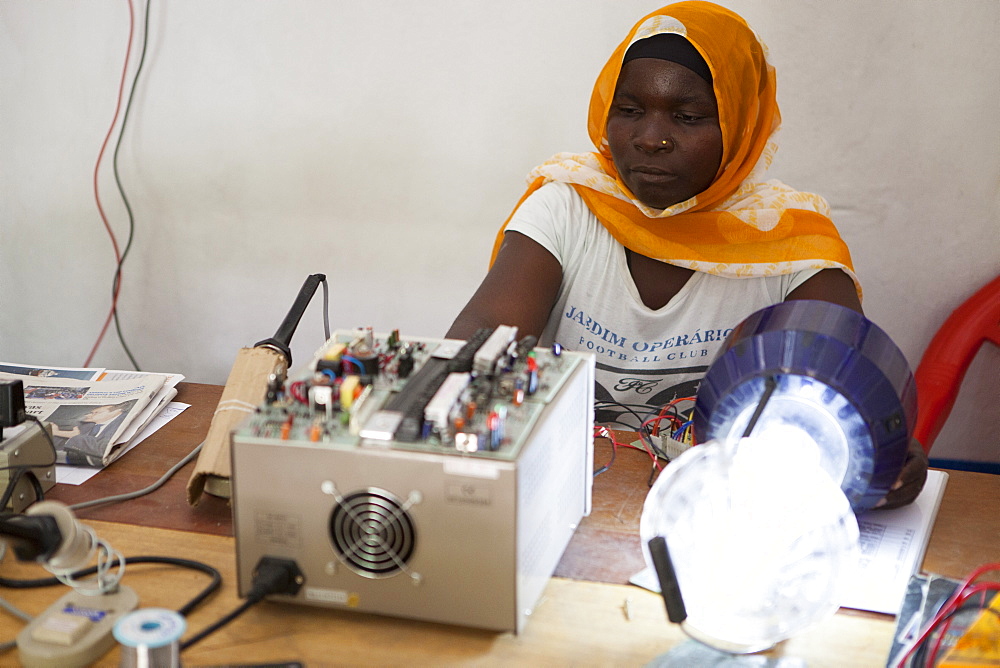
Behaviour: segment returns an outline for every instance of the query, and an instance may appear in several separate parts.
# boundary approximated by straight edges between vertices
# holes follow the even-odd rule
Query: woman
[[[848,250],[828,216],[829,208],[824,199],[763,178],[775,151],[773,136],[780,124],[774,69],[766,62],[766,50],[740,16],[709,2],[682,2],[662,8],[639,21],[609,59],[598,78],[591,97],[588,128],[596,153],[558,154],[530,172],[530,187],[499,234],[489,273],[446,335],[466,339],[479,328],[507,324],[572,350],[593,351],[597,356],[598,421],[617,421],[627,414],[642,416],[682,397],[692,396],[730,329],[756,310],[788,299],[821,299],[861,311],[860,291]]]

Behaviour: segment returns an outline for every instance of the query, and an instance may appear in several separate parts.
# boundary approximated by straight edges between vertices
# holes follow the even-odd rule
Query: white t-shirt
[[[732,328],[753,312],[779,302],[819,270],[761,278],[732,279],[696,271],[666,306],[655,310],[644,305],[627,266],[624,247],[613,238],[571,186],[552,181],[533,193],[521,204],[505,229],[526,235],[551,252],[562,265],[563,277],[557,300],[539,343],[546,346],[558,341],[567,350],[594,352],[597,364],[595,397],[598,423],[618,422],[636,428],[639,414],[644,419],[677,398],[695,396],[700,381]]]

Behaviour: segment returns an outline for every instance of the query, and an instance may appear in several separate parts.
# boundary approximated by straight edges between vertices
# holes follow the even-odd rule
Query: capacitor
[[[404,345],[398,359],[397,368],[398,377],[405,379],[412,373],[415,363],[412,346]]]
[[[339,399],[341,407],[344,411],[349,411],[356,397],[360,390],[360,376],[354,375],[350,375],[345,377],[340,387]]]
[[[496,450],[499,443],[499,415],[495,412],[490,412],[487,417],[486,423],[487,431],[487,440],[490,450]]]
[[[346,343],[338,342],[330,345],[323,353],[321,359],[328,361],[338,361],[347,348]]]
[[[378,354],[373,353],[360,359],[363,370],[363,375],[370,376],[379,376],[380,366]]]
[[[529,354],[527,361],[527,381],[526,392],[528,396],[534,395],[538,388],[538,367],[537,360],[533,352]]]
[[[502,404],[497,404],[490,413],[487,419],[487,427],[489,431],[489,449],[494,451],[499,449],[503,442],[504,436],[507,412],[507,408]]]
[[[503,373],[510,373],[519,358],[518,342],[513,339],[500,359],[498,365]]]
[[[371,326],[364,328],[363,333],[363,343],[366,348],[370,350],[374,349],[374,332]]]
[[[400,344],[400,337],[398,329],[393,329],[387,338],[386,345],[389,350],[395,350]]]
[[[280,400],[283,393],[283,380],[276,374],[270,374],[269,376],[265,399],[267,404],[273,404]]]

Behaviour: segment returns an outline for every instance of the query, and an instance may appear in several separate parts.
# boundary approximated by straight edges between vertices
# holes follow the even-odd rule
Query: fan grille
[[[371,488],[340,498],[331,515],[330,530],[332,544],[343,562],[355,572],[366,577],[388,577],[402,571],[413,553],[415,546],[415,528],[411,517],[404,506],[390,493],[383,490]]]

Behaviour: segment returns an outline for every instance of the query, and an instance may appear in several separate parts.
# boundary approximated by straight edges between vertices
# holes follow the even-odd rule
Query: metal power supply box
[[[352,331],[336,333],[312,362],[312,378],[337,376],[336,384],[311,386],[309,380],[284,382],[293,399],[280,399],[281,388],[270,393],[274,402],[262,407],[232,434],[232,497],[240,595],[248,593],[256,564],[265,556],[295,561],[303,580],[296,595],[271,596],[275,600],[518,633],[533,610],[583,515],[589,514],[593,469],[593,355],[535,349],[526,356],[503,341],[501,359],[476,360],[479,372],[449,373],[432,400],[424,395],[426,421],[417,433],[401,440],[400,416],[412,409],[410,395],[425,393],[421,371],[453,358],[461,342],[427,339],[398,341]],[[353,400],[344,393],[369,352],[377,356],[380,366],[370,365],[365,390]],[[412,376],[393,375],[393,363],[411,354]]]

